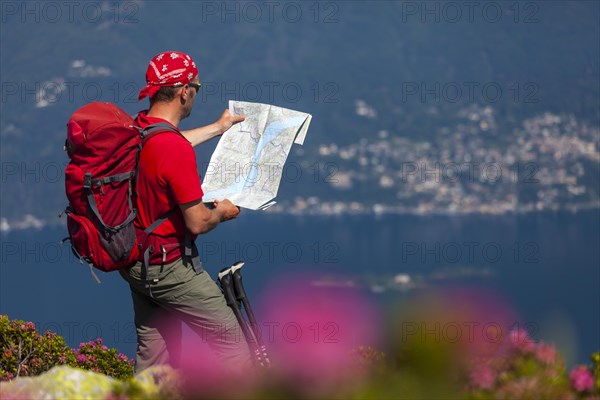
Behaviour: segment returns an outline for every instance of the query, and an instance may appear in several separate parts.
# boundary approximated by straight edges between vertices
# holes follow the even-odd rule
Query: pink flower
[[[60,356],[58,361],[59,361],[60,364],[65,364],[66,362],[66,357],[64,356]]]
[[[87,357],[85,355],[81,354],[80,353],[77,357],[77,361],[81,363],[85,363],[87,361]]]
[[[536,347],[535,351],[535,355],[538,361],[548,365],[554,363],[556,359],[556,350],[554,346],[541,343]]]
[[[108,349],[108,347],[103,345],[101,347],[102,352],[103,351],[107,351]]]
[[[492,389],[495,383],[496,379],[496,375],[494,371],[490,367],[483,365],[478,365],[471,371],[470,376],[470,380],[472,385],[477,388],[482,389]]]
[[[96,341],[97,344],[100,345],[104,342],[103,341],[102,338],[97,338]]]
[[[117,356],[118,359],[122,361],[126,361],[128,360],[127,356],[122,353],[119,353]]]
[[[510,342],[513,349],[526,353],[534,352],[535,348],[535,344],[533,340],[529,336],[526,330],[519,328],[515,328],[510,333]]]
[[[593,377],[587,366],[583,365],[579,365],[572,370],[570,374],[570,378],[572,386],[574,387],[576,391],[581,392],[588,391],[593,389],[594,383]]]

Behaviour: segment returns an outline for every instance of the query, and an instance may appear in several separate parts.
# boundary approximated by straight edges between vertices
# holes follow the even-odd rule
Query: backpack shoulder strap
[[[136,195],[137,193],[137,185],[139,174],[139,161],[142,149],[144,145],[150,138],[162,133],[169,132],[173,132],[178,134],[184,137],[178,129],[174,127],[170,124],[166,122],[157,122],[159,123],[151,124],[143,128],[136,125],[132,127],[137,129],[140,133],[141,141],[137,148],[136,155],[135,179],[136,185]]]
[[[150,234],[164,222],[175,212],[178,207],[175,207],[164,214],[158,218],[149,226],[145,229],[144,228],[144,232],[148,235]]]
[[[166,122],[159,122],[154,124],[149,125],[142,129],[141,128],[140,134],[143,142],[158,134],[166,132],[173,132],[183,136],[179,130],[170,124]]]
[[[152,124],[140,129],[140,133],[142,140],[138,148],[136,158],[136,184],[137,184],[139,173],[139,159],[141,150],[145,142],[156,135],[167,132],[173,132],[183,136],[179,130],[166,122],[157,122],[159,123]],[[150,234],[172,215],[178,207],[175,207],[159,217],[149,226],[143,231],[148,235]],[[136,187],[136,193],[137,191],[137,185]]]
[[[146,141],[159,134],[167,132],[174,132],[185,138],[178,129],[166,122],[160,122],[146,126],[140,132],[142,142],[140,145],[140,150]],[[197,248],[192,241],[190,232],[186,229],[184,244],[184,258],[188,260],[192,265],[193,269],[198,273],[202,272],[203,268],[201,260],[200,260]],[[143,231],[148,235],[149,235],[172,215],[176,211],[178,207],[175,207],[157,219]],[[155,250],[151,246],[144,251],[143,256],[143,264],[146,269],[149,265],[150,253]]]

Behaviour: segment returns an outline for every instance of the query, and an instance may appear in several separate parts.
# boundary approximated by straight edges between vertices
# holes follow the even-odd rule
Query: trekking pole
[[[262,358],[264,361],[265,366],[269,367],[271,364],[266,347],[262,339],[262,336],[247,295],[243,286],[241,270],[244,264],[243,262],[237,262],[230,268],[233,279],[234,292],[237,300],[241,302],[247,314],[250,325],[256,339],[257,346],[260,351]]]
[[[242,314],[240,304],[236,297],[235,292],[234,285],[232,280],[231,267],[223,268],[218,275],[220,285],[223,291],[227,304],[233,311],[236,318],[237,319],[244,336],[254,356],[253,361],[259,363],[262,367],[266,364],[262,357],[261,352],[258,346],[258,342],[254,333],[249,327],[247,322]]]

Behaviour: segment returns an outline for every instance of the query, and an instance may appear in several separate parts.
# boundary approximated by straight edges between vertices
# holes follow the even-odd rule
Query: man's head
[[[168,51],[157,54],[150,62],[146,74],[146,79],[147,85],[140,91],[139,101],[149,95],[151,108],[156,103],[168,103],[181,108],[182,119],[189,116],[193,106],[195,97],[200,86],[196,64],[190,56],[183,53],[172,51]]]

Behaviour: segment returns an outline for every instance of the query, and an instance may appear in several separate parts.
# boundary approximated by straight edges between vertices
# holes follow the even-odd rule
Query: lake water
[[[586,362],[589,355],[600,348],[600,212],[596,210],[575,214],[565,212],[504,216],[469,216],[459,217],[437,216],[386,216],[296,217],[243,212],[238,220],[224,224],[197,241],[205,266],[214,278],[221,267],[241,259],[248,263],[244,270],[245,285],[252,298],[257,298],[270,280],[283,274],[309,271],[320,280],[332,284],[353,284],[368,290],[381,307],[428,287],[475,287],[501,295],[518,313],[519,322],[531,329],[535,338],[555,343],[565,352],[569,363]],[[63,227],[53,227],[40,230],[13,231],[2,235],[0,312],[11,317],[35,322],[41,330],[50,329],[64,336],[70,346],[101,336],[107,344],[131,356],[135,350],[135,335],[129,290],[117,274],[99,274],[103,284],[96,285],[86,267],[75,260],[68,247],[56,242],[66,235]],[[397,290],[414,284],[418,287],[411,290]],[[394,283],[395,278],[408,283],[403,286]]]

